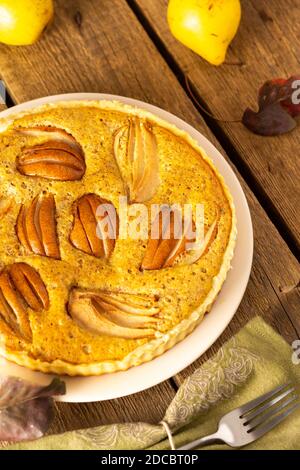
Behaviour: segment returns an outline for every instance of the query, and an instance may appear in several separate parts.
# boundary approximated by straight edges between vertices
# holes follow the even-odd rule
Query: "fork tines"
[[[296,388],[289,383],[288,384],[282,385],[239,408],[240,413],[240,418],[243,422],[243,425],[246,427],[247,433],[255,433],[256,439],[272,429],[300,406],[299,398],[296,392]]]

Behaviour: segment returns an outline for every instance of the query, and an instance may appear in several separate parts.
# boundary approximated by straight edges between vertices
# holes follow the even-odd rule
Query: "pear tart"
[[[232,198],[221,177],[203,150],[184,132],[147,112],[114,102],[85,102],[81,101],[48,105],[0,120],[1,183],[0,200],[0,354],[6,358],[29,368],[51,373],[75,375],[94,375],[126,369],[150,360],[166,351],[192,331],[210,309],[226,277],[233,254],[236,236],[236,221]],[[195,229],[195,210],[199,203],[204,209],[202,241],[188,237],[188,229]],[[177,208],[189,203],[193,215],[179,234],[177,221],[183,222],[183,213]],[[130,230],[138,225],[143,232],[141,236],[133,236]],[[152,207],[161,208],[153,216]],[[124,200],[128,204],[124,218]]]

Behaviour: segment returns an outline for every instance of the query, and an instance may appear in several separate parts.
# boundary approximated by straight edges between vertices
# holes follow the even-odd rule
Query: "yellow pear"
[[[43,31],[53,17],[54,11],[53,0],[0,0],[0,42],[11,45],[30,45],[37,41]]]
[[[239,27],[241,16],[241,9],[240,0],[170,0],[168,7],[168,22],[172,33],[177,39],[209,62],[215,65],[219,65],[224,62],[228,46],[234,37]]]

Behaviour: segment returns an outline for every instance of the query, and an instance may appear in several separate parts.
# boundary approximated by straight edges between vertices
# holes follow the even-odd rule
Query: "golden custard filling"
[[[1,122],[0,145],[1,160],[0,167],[0,236],[1,252],[0,295],[0,350],[2,355],[21,364],[48,372],[77,374],[104,373],[101,363],[116,363],[109,371],[124,369],[160,354],[169,347],[170,332],[178,327],[173,343],[180,340],[193,329],[203,316],[181,331],[179,326],[213,293],[210,303],[214,300],[226,276],[232,255],[235,236],[235,221],[233,203],[224,182],[204,153],[187,135],[148,113],[114,103],[88,103],[83,104],[73,103],[47,106]],[[185,249],[186,240],[138,239],[120,237],[120,196],[127,197],[129,206],[143,203],[149,213],[153,204],[166,205],[203,204],[205,243],[192,257]],[[98,207],[102,202],[111,204],[116,210],[116,240],[101,239],[96,232]],[[147,353],[125,363],[121,362],[137,350],[142,352],[146,346]],[[165,230],[159,218],[160,231]],[[100,367],[89,369],[96,364]]]

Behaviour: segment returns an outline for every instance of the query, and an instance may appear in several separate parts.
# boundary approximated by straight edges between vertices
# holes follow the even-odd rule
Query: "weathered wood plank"
[[[239,31],[228,52],[226,63],[219,67],[212,66],[176,40],[171,34],[167,23],[166,14],[168,0],[129,0],[130,5],[139,7],[148,24],[172,59],[174,68],[180,74],[186,74],[197,94],[213,114],[222,119],[240,119],[245,108],[251,105],[255,110],[258,90],[265,80],[278,77],[287,77],[299,73],[299,61],[300,39],[298,32],[298,27],[300,20],[300,0],[242,0],[243,17]],[[300,236],[300,213],[299,158],[300,134],[299,130],[279,137],[266,138],[251,134],[241,123],[217,123],[224,135],[237,150],[239,159],[242,163],[243,173],[260,194],[273,217],[283,228],[288,230],[287,236],[295,246],[299,248]]]
[[[57,403],[56,408],[57,412],[49,433],[57,433],[69,430],[122,422],[141,422],[158,423],[163,417],[168,406],[175,394],[174,390],[168,381],[149,389],[143,392],[119,399],[111,400],[103,402],[82,404],[73,404]]]
[[[54,25],[38,44],[29,48],[0,47],[0,71],[14,100],[19,102],[45,95],[67,92],[82,91],[108,92],[137,98],[154,103],[180,116],[204,133],[220,148],[219,144],[206,126],[172,73],[125,2],[118,0],[84,0],[80,1],[60,0],[57,4],[57,17]],[[285,294],[280,293],[279,285],[296,285],[299,276],[297,263],[248,188],[244,185],[252,211],[256,235],[256,253],[251,281],[243,303],[230,327],[223,336],[223,340],[255,314],[261,314],[289,339],[295,336],[295,325],[300,330],[296,305],[288,300],[295,293]],[[86,405],[58,405],[59,413],[52,431],[57,431],[119,420],[130,420],[144,419],[156,421],[173,395],[170,385],[166,383],[136,396],[113,401]],[[80,10],[82,18],[80,28],[74,20],[75,13]],[[294,326],[290,322],[289,317],[293,318]],[[281,261],[277,263],[277,256]]]

